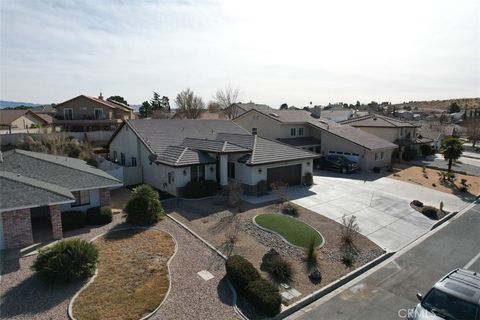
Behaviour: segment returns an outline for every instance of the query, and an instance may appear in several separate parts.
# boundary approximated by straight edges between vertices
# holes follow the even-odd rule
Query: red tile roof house
[[[280,142],[267,139],[251,134],[230,120],[183,120],[161,119],[126,120],[109,141],[109,151],[110,159],[123,166],[140,167],[138,183],[147,183],[158,189],[176,196],[183,194],[184,188],[189,181],[213,180],[225,189],[231,179],[242,184],[246,193],[255,193],[258,181],[264,180],[269,184],[276,181],[282,181],[292,185],[301,184],[306,173],[312,173],[313,161],[318,155]]]
[[[62,212],[74,210],[79,211],[86,211],[89,207],[110,206],[110,188],[123,186],[121,182],[104,172],[88,165],[82,160],[61,156],[52,155],[15,149],[4,153],[0,155],[0,249],[6,249],[29,246],[34,243],[38,231],[43,230],[43,226],[48,225],[51,230],[51,238],[60,239],[63,235],[61,224]]]

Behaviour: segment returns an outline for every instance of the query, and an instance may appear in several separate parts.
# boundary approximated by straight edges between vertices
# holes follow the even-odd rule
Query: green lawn
[[[315,237],[315,242],[317,246],[323,244],[323,237],[313,228],[299,220],[285,215],[277,214],[262,214],[255,217],[255,222],[260,226],[275,232],[279,234],[292,244],[305,248],[307,248],[312,238]]]

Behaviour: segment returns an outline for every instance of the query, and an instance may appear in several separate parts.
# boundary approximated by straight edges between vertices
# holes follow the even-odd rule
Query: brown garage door
[[[267,181],[268,185],[274,182],[280,181],[288,184],[289,185],[297,185],[301,183],[301,164],[297,165],[293,165],[267,169]]]

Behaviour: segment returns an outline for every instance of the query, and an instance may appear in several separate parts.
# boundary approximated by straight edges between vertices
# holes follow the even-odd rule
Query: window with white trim
[[[104,119],[104,112],[103,108],[95,108],[94,111],[94,117],[97,121],[98,120]]]
[[[90,194],[89,190],[83,190],[79,191],[72,191],[72,194],[75,198],[75,202],[71,204],[71,207],[75,207],[89,205],[90,203]]]
[[[73,120],[73,109],[71,108],[65,108],[64,111],[64,119],[67,120]]]
[[[168,183],[171,184],[174,182],[174,172],[172,171],[170,172],[168,172]]]
[[[252,128],[251,131],[252,135],[257,135],[257,128]]]
[[[381,152],[380,155],[380,160],[383,160],[384,158],[384,152]]]
[[[296,136],[296,128],[291,128],[291,136]]]
[[[378,161],[379,157],[379,156],[378,152],[375,152],[375,161]]]
[[[304,134],[304,128],[298,128],[298,134],[299,136],[303,136]]]

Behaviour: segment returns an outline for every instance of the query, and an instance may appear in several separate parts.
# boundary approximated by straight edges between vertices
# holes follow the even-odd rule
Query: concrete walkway
[[[381,247],[388,251],[396,251],[403,247],[427,232],[436,221],[429,219],[410,207],[410,201],[415,200],[420,200],[426,205],[438,206],[443,201],[445,211],[458,211],[468,205],[474,199],[461,199],[456,196],[409,183],[387,178],[381,178],[372,174],[357,174],[343,175],[324,171],[320,171],[314,178],[315,185],[309,188],[298,186],[289,189],[289,199],[294,203],[341,223],[343,216],[355,215],[362,233]],[[276,200],[275,196],[270,194],[262,197],[255,197],[245,196],[244,200],[256,204]]]

